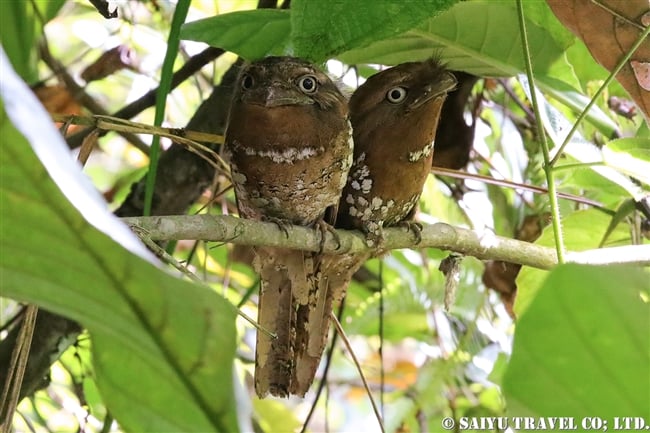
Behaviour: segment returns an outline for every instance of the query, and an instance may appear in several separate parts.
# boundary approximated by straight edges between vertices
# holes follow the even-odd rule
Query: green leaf
[[[266,432],[297,431],[302,427],[302,423],[297,419],[295,411],[291,410],[287,405],[280,401],[272,399],[253,399],[252,403],[256,414],[259,418],[259,423],[262,431]]]
[[[395,36],[409,30],[454,4],[458,0],[413,0],[398,2],[391,0],[356,0],[351,2],[335,1],[326,4],[318,0],[294,0],[291,9],[292,37],[297,55],[317,61],[321,61],[340,53],[354,48],[360,49],[375,41]]]
[[[344,53],[340,57],[345,63],[373,63],[396,64],[408,61],[421,60],[438,54],[447,61],[452,69],[461,70],[480,76],[512,76],[525,70],[515,6],[513,2],[472,1],[457,3],[451,8],[414,29],[400,35],[375,42],[366,47],[354,49]],[[534,59],[534,71],[539,74],[543,74],[551,64],[562,56],[564,49],[554,38],[550,32],[534,24],[528,22],[528,32],[531,54]]]
[[[38,80],[38,76],[36,67],[37,61],[37,56],[35,40],[37,33],[37,29],[33,14],[33,8],[29,2],[3,1],[0,4],[0,40],[14,68],[21,77],[31,84]]]
[[[567,49],[566,54],[568,62],[572,65],[576,75],[580,81],[582,90],[585,91],[589,88],[589,83],[593,81],[603,81],[608,77],[609,72],[594,60],[589,50],[582,41],[576,39],[576,42]],[[612,96],[628,97],[627,93],[617,81],[613,81],[609,86],[608,93]]]
[[[582,251],[601,247],[600,243],[607,232],[609,238],[605,246],[630,245],[630,234],[627,226],[619,225],[609,231],[610,222],[613,217],[596,209],[590,209],[572,213],[562,218],[562,225],[565,247],[571,251]],[[524,313],[534,299],[549,272],[525,266],[521,270],[516,281],[518,289],[514,308],[518,317]],[[547,226],[535,244],[543,246],[554,247],[553,226]]]
[[[553,38],[562,46],[566,48],[572,45],[576,41],[576,37],[559,21],[546,2],[527,1],[522,2],[526,19],[532,22],[536,25],[549,31]]]
[[[40,14],[43,18],[44,24],[48,22],[54,18],[58,13],[64,4],[65,4],[66,0],[34,0],[33,3],[36,4],[40,12]]]
[[[47,115],[26,86],[9,67],[4,54],[0,51],[1,83],[0,140],[2,147],[0,154],[0,245],[0,269],[3,295],[22,302],[29,302],[82,323],[90,331],[97,385],[110,411],[126,431],[237,431],[232,369],[235,347],[234,311],[231,305],[213,291],[174,277],[159,268],[156,261],[125,225],[106,211],[106,204],[82,173]]]
[[[612,217],[610,222],[604,235],[603,236],[599,246],[601,246],[607,242],[611,233],[613,233],[614,229],[629,216],[635,212],[636,208],[636,202],[631,199],[627,199],[621,204]]]
[[[614,416],[634,416],[650,418],[650,395],[647,390],[650,376],[650,306],[647,301],[650,290],[649,274],[639,269],[618,267],[594,267],[569,264],[557,267],[550,275],[526,313],[520,316],[516,329],[512,356],[503,383],[510,416],[564,416],[573,417],[598,416],[609,421],[611,427]]]
[[[611,141],[602,149],[603,155],[606,165],[628,175],[649,186],[650,186],[650,139],[644,138],[626,138]]]
[[[622,139],[613,140],[607,143],[607,148],[612,151],[617,152],[625,152],[629,154],[633,157],[641,161],[641,162],[650,163],[650,139],[644,138],[626,138]]]
[[[636,133],[636,136],[640,138],[650,138],[650,124],[649,126],[647,122],[641,122],[641,124],[638,129]]]
[[[266,9],[233,12],[184,24],[181,31],[181,38],[204,42],[233,52],[248,60],[255,60],[270,54],[278,55],[287,53],[289,49],[289,40],[291,29],[290,12],[286,10]]]
[[[614,168],[604,165],[603,151],[593,143],[584,139],[579,133],[575,133],[564,150],[565,154],[588,167],[600,176],[608,180],[611,184],[621,188],[637,201],[646,195],[640,187],[627,176],[621,173],[621,167]],[[571,123],[559,110],[549,103],[543,95],[538,93],[537,98],[540,105],[541,120],[550,140],[558,147],[562,144],[571,128]],[[530,98],[526,77],[521,76],[522,87]],[[560,170],[562,166],[556,166],[555,170]],[[571,169],[575,169],[575,165],[571,165]],[[641,170],[635,167],[637,171]]]
[[[542,90],[577,114],[581,113],[591,100],[583,94],[577,91],[572,87],[564,82],[556,79],[551,76],[539,77],[537,82]],[[607,137],[613,137],[618,129],[618,125],[596,105],[593,105],[587,114],[586,120],[595,126],[601,133]]]
[[[610,180],[606,177],[595,171],[588,165],[582,166],[578,165],[566,170],[558,171],[562,178],[562,187],[571,188],[577,193],[583,195],[587,198],[601,202],[608,208],[617,208],[626,197],[632,197],[626,190],[617,183]]]
[[[21,77],[30,84],[34,84],[38,79],[37,66],[38,56],[38,46],[36,42],[43,32],[43,25],[55,16],[66,0],[35,0],[34,2],[24,1],[0,1],[0,41],[14,68]],[[34,13],[34,4],[38,7],[40,15],[44,22]]]

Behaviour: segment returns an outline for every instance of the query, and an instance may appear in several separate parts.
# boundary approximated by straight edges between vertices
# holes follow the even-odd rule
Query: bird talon
[[[336,250],[340,249],[341,246],[340,237],[333,226],[322,220],[316,221],[316,230],[320,233],[319,254],[323,254],[326,238],[326,233],[329,232],[335,240],[337,244]]]
[[[408,221],[403,221],[398,224],[398,225],[405,227],[407,231],[411,231],[416,239],[415,243],[417,244],[421,243],[422,239],[421,233],[423,229],[423,225],[421,223],[417,222]]]
[[[263,217],[264,221],[270,222],[276,225],[285,235],[288,240],[289,237],[289,228],[291,225],[290,223],[282,219],[273,217]]]

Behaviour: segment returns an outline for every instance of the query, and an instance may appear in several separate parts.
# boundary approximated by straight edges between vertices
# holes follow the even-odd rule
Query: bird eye
[[[254,84],[254,80],[252,76],[248,74],[244,74],[241,80],[241,85],[242,89],[246,90],[251,88]]]
[[[305,93],[308,94],[314,93],[317,89],[318,82],[315,76],[311,75],[304,75],[298,79],[297,84],[300,90]]]
[[[397,104],[403,102],[407,95],[407,90],[403,87],[398,86],[390,89],[386,94],[386,98],[390,103]]]

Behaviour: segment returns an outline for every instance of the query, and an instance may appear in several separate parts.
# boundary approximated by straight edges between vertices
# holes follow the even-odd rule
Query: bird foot
[[[292,224],[288,222],[285,220],[279,218],[273,217],[264,216],[262,219],[267,222],[270,222],[275,224],[285,235],[288,240],[289,237],[289,228]]]
[[[416,244],[421,243],[422,239],[421,233],[423,229],[423,225],[421,223],[410,221],[403,221],[395,225],[405,227],[407,231],[411,231],[415,238]]]
[[[330,224],[321,219],[315,223],[315,228],[320,234],[319,254],[323,254],[325,243],[326,237],[326,233],[329,232],[337,243],[337,251],[341,246],[340,237],[336,231],[336,229]]]

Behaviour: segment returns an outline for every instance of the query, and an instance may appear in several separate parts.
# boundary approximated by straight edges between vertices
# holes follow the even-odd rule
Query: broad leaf
[[[327,3],[311,0],[294,0],[291,7],[292,39],[298,55],[317,61],[322,61],[330,57],[351,49],[360,49],[373,42],[395,36],[418,25],[454,4],[458,0],[413,0],[398,2],[391,0],[357,0],[350,2],[331,2]]]
[[[650,417],[650,394],[647,389],[650,376],[650,305],[647,301],[650,293],[650,275],[640,269],[617,267],[597,267],[574,265],[563,265],[552,271],[535,299],[517,323],[512,356],[503,381],[509,414],[515,416],[561,416],[578,418],[596,415],[612,423],[612,416],[627,416]]]
[[[91,332],[97,385],[110,411],[127,431],[236,431],[232,368],[235,346],[234,312],[232,306],[212,291],[172,276],[155,265],[155,260],[129,230],[106,210],[106,205],[70,157],[68,150],[46,114],[29,90],[10,68],[4,53],[0,51],[1,82],[0,141],[0,221],[0,268],[2,295],[23,302],[29,302],[82,323]]]
[[[630,51],[637,40],[642,42],[640,46],[636,48],[636,52],[632,62],[624,67],[616,77],[646,116],[650,115],[650,94],[647,90],[647,71],[643,72],[643,63],[650,53],[650,38],[638,39],[643,37],[642,33],[637,26],[627,24],[627,22],[634,22],[648,10],[648,2],[640,1],[620,2],[616,0],[603,0],[599,2],[587,2],[572,0],[548,0],[547,2],[561,22],[585,43],[593,57],[608,70],[612,71],[623,56]],[[636,70],[634,60],[641,64],[640,69]]]
[[[259,9],[257,10],[233,12],[188,23],[183,26],[181,33],[183,39],[199,41],[234,52],[247,60],[255,60],[270,54],[287,54],[291,29],[289,10]]]
[[[619,225],[610,231],[608,226],[612,217],[596,208],[572,213],[562,218],[562,225],[565,247],[570,251],[582,251],[602,247],[601,242],[607,233],[608,239],[604,246],[630,245],[630,234],[626,226]],[[536,296],[549,272],[524,266],[517,277],[517,295],[515,303],[515,311],[518,316],[522,316]],[[550,225],[545,227],[540,237],[534,244],[555,248],[553,229]]]
[[[525,70],[517,15],[514,3],[487,1],[459,2],[448,10],[430,19],[416,28],[394,37],[380,40],[366,47],[350,50],[339,57],[348,64],[373,63],[396,64],[408,61],[421,60],[436,54],[448,61],[453,69],[463,70],[481,76],[511,76]],[[532,23],[528,23],[528,32],[531,54],[534,59],[534,71],[541,74],[546,73],[549,66],[560,59],[566,47],[559,44],[550,32]]]
[[[650,139],[636,138],[626,138],[611,141],[603,149],[603,157],[607,166],[611,167],[634,178],[650,187]]]

